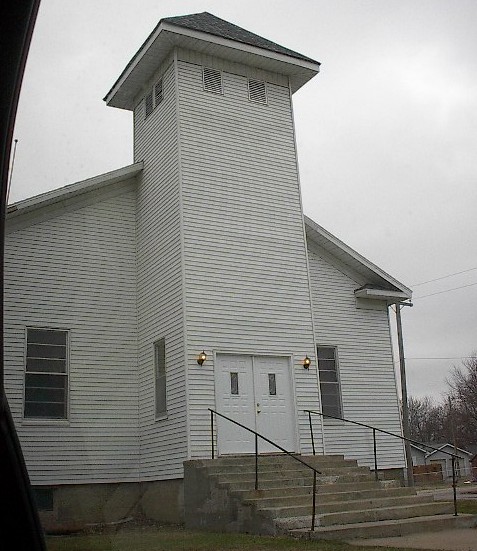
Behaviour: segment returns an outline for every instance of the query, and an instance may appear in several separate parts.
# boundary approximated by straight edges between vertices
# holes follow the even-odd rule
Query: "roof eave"
[[[401,300],[411,299],[412,295],[412,290],[407,287],[353,249],[308,217],[304,216],[305,225],[310,230],[323,238],[341,251],[342,255],[351,259],[361,265],[366,269],[372,272],[379,278],[383,280],[396,289],[398,294],[402,296]],[[392,290],[384,292],[389,293],[394,293]]]
[[[385,300],[389,304],[393,304],[410,299],[411,298],[408,294],[403,292],[382,290],[374,289],[368,289],[359,289],[354,292],[356,298],[361,298],[375,300]]]
[[[91,191],[95,189],[110,185],[136,177],[143,169],[143,161],[106,173],[78,182],[17,202],[8,206],[7,211],[7,219],[14,218],[39,208],[61,202],[65,200]]]
[[[212,50],[217,56],[236,62],[240,62],[240,58],[247,57],[259,67],[275,72],[281,72],[289,77],[292,92],[296,91],[320,71],[320,63],[305,60],[267,50],[266,49],[210,34],[205,32],[182,27],[161,21],[131,60],[104,99],[107,105],[130,110],[134,108],[133,102],[140,92],[142,87],[136,81],[143,82],[151,78],[152,74],[146,70],[144,60],[148,52],[153,48],[159,51],[163,48],[168,54],[174,46],[182,46],[188,48],[193,43],[198,50]],[[161,59],[157,59],[156,68],[167,55],[163,54]],[[137,79],[132,78],[138,74],[144,77]]]

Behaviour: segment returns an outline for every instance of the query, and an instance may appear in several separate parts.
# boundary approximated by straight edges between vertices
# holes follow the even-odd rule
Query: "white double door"
[[[288,451],[296,451],[296,425],[290,363],[290,357],[217,354],[215,370],[216,392],[216,406],[218,412],[259,433]],[[217,441],[219,454],[255,453],[255,438],[254,434],[216,415],[217,423]],[[280,452],[275,446],[259,438],[259,453]]]

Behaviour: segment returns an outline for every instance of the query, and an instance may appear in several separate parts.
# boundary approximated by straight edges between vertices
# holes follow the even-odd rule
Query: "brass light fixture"
[[[197,363],[201,366],[206,361],[207,357],[207,356],[204,350],[199,354],[199,355],[197,359]]]
[[[307,356],[306,356],[303,361],[303,365],[304,369],[309,369],[311,362],[310,358]]]

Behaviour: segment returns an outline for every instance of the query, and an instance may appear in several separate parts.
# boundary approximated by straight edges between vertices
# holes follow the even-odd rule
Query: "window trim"
[[[34,325],[35,326],[25,326],[24,331],[24,356],[22,410],[22,424],[29,424],[50,423],[59,424],[69,424],[70,416],[70,358],[71,336],[71,330],[66,328]],[[66,366],[64,376],[66,377],[65,394],[66,405],[65,406],[65,416],[56,418],[52,417],[25,416],[26,404],[26,394],[27,386],[26,382],[27,368],[28,346],[28,330],[56,331],[66,333]]]
[[[339,416],[343,418],[344,416],[343,406],[342,391],[339,362],[338,351],[338,346],[325,344],[321,344],[316,346],[316,355],[318,375],[319,380],[320,400],[320,404],[322,413],[326,413],[323,409],[322,392],[321,384],[335,384],[338,388],[338,397],[339,403],[338,403],[340,412]],[[321,374],[319,364],[319,356],[318,349],[320,348],[328,348],[334,350],[334,363],[336,372],[336,376],[337,380],[336,383],[324,382],[321,379]],[[326,421],[336,423],[342,423],[341,420],[328,417],[323,417],[323,420]]]
[[[154,341],[153,346],[153,356],[154,378],[154,410],[155,420],[160,420],[168,417],[168,404],[167,381],[167,354],[166,339],[163,337]],[[164,410],[158,412],[158,347],[159,345],[163,346],[164,356],[164,373],[162,377],[164,381]]]

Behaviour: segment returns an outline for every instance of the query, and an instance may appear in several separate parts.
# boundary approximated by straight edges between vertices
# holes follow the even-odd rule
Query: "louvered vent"
[[[145,117],[147,117],[152,113],[153,109],[153,96],[152,91],[146,95],[145,98]]]
[[[252,79],[248,80],[249,93],[249,97],[250,101],[256,102],[258,103],[267,104],[266,86],[264,81],[260,81]]]
[[[163,100],[163,83],[162,79],[154,85],[154,99],[155,107],[157,107]]]
[[[203,69],[203,77],[204,89],[207,91],[219,94],[222,94],[222,76],[220,71],[205,67]]]

